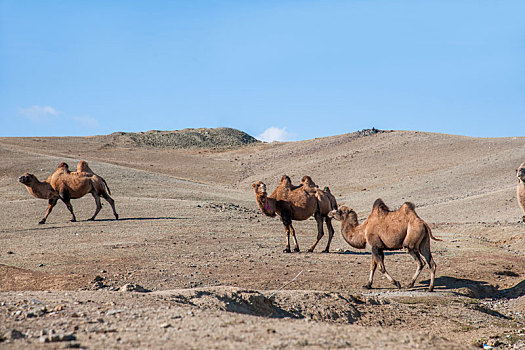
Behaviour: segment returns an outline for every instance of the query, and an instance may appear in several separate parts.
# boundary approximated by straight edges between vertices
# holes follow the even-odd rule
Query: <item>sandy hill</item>
[[[65,304],[60,300],[83,301],[56,313],[69,328],[75,321],[72,313],[85,313],[91,319],[102,318],[110,332],[98,332],[85,322],[75,334],[82,346],[106,347],[123,346],[156,347],[164,336],[179,339],[170,345],[186,345],[231,347],[235,344],[274,347],[295,347],[311,344],[318,347],[391,346],[398,348],[463,346],[488,341],[489,336],[512,334],[513,344],[525,344],[516,329],[523,328],[525,257],[525,225],[519,222],[522,214],[516,200],[516,167],[525,160],[525,137],[503,138],[477,138],[410,131],[364,131],[297,142],[262,143],[237,130],[195,129],[181,133],[153,131],[134,134],[119,133],[88,137],[46,137],[0,138],[0,292],[0,298],[8,304],[0,312],[0,335],[17,327],[26,329],[29,335],[9,343],[14,347],[38,343],[37,333],[53,324],[51,317],[22,317],[32,298],[40,300],[51,308]],[[262,179],[272,191],[285,173],[297,184],[303,175],[310,175],[319,186],[329,186],[339,202],[355,208],[361,220],[369,214],[373,201],[380,197],[393,209],[410,200],[443,242],[431,242],[437,265],[436,293],[430,296],[422,292],[429,279],[425,269],[413,291],[391,291],[391,285],[377,273],[377,291],[363,292],[361,288],[368,275],[370,254],[351,248],[340,238],[338,222],[331,254],[312,253],[284,254],[283,228],[278,219],[262,216],[255,203],[251,183]],[[70,223],[66,207],[59,202],[44,226],[36,225],[45,212],[46,202],[32,198],[16,179],[27,170],[43,180],[64,160],[73,168],[80,159],[87,160],[93,170],[107,180],[122,220],[115,221],[107,204],[94,222],[86,222],[96,208],[91,195],[72,202],[80,222]],[[138,322],[132,311],[136,298],[124,296],[118,302],[110,291],[127,283],[138,283],[156,292],[139,309],[150,319],[136,329],[144,338],[138,339],[115,317],[107,316],[108,310],[119,310],[121,322]],[[387,269],[405,285],[416,268],[408,254],[394,252],[386,257]],[[316,233],[314,219],[294,224],[303,251],[313,242]],[[92,288],[95,276],[102,278],[104,288],[96,293],[80,291]],[[299,278],[275,296],[273,303],[267,297],[302,271]],[[24,297],[13,291],[29,291],[34,294]],[[169,306],[175,310],[176,321],[167,310]],[[295,318],[311,319],[311,323],[299,322]],[[275,319],[263,316],[274,311]],[[9,316],[21,310],[20,318]],[[53,294],[37,294],[50,289]]]

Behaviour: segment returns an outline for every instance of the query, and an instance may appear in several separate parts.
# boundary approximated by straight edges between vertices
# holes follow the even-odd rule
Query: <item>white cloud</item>
[[[274,127],[273,126],[268,128],[262,133],[256,137],[258,139],[265,142],[279,141],[282,142],[288,141],[292,141],[294,140],[296,135],[288,132],[287,130],[286,132],[286,127],[282,128]]]
[[[60,122],[80,125],[81,127],[91,129],[95,129],[99,127],[99,123],[97,119],[87,116],[70,116],[50,106],[32,106],[27,108],[23,108],[19,110],[19,114],[27,118],[33,122],[38,123]]]
[[[99,122],[95,118],[83,116],[76,116],[72,118],[72,119],[81,125],[88,128],[96,128],[99,126]]]
[[[57,117],[61,113],[54,108],[50,106],[32,106],[32,107],[20,109],[20,114],[25,116],[34,122],[47,122]]]

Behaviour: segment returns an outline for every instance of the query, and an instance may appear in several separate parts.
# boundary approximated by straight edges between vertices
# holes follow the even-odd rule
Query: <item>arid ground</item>
[[[395,131],[372,134],[355,133],[298,142],[262,144],[256,143],[233,149],[179,149],[129,142],[118,135],[50,138],[0,138],[0,348],[236,348],[416,348],[439,349],[484,347],[525,348],[525,226],[516,198],[516,169],[525,159],[525,137],[484,139],[418,132]],[[394,210],[407,201],[415,203],[419,215],[428,222],[441,242],[430,241],[437,268],[435,293],[426,293],[430,273],[425,268],[414,288],[397,290],[377,271],[373,290],[364,290],[370,266],[370,249],[356,250],[343,241],[338,221],[330,253],[324,255],[326,236],[312,254],[305,251],[316,239],[315,219],[294,223],[302,252],[284,254],[285,236],[279,218],[264,217],[257,207],[251,183],[262,179],[271,193],[285,173],[297,184],[303,175],[310,175],[320,187],[329,186],[339,203],[354,208],[362,221],[370,213],[374,200],[380,197]],[[72,222],[64,204],[59,202],[44,225],[37,224],[44,214],[47,203],[31,196],[17,178],[27,171],[44,181],[62,160],[74,168],[79,160],[87,160],[92,169],[107,181],[121,219],[116,222],[106,202],[96,221],[86,221],[96,209],[92,195],[71,201],[79,222]],[[404,250],[386,254],[386,269],[406,287],[417,266]],[[132,290],[138,285],[152,292],[122,291],[123,285]]]

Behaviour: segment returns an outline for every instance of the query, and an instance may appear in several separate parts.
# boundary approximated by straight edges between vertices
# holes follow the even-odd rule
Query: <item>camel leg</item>
[[[119,218],[119,216],[116,211],[114,201],[107,193],[102,193],[102,197],[109,203],[112,208],[113,212],[114,215],[116,220],[120,219]]]
[[[308,252],[313,252],[316,246],[321,239],[324,235],[323,223],[323,219],[319,212],[314,213],[314,217],[317,223],[318,232],[316,241],[313,244],[308,250]]]
[[[95,219],[95,218],[99,212],[101,210],[102,206],[99,195],[97,193],[93,192],[92,193],[92,194],[95,200],[96,205],[96,209],[94,214],[93,215],[90,219],[87,220],[91,221],[94,221]]]
[[[76,218],[74,212],[73,213],[73,208],[71,204],[69,194],[66,192],[60,194],[60,198],[65,204],[67,208],[70,212],[72,216],[71,222],[76,222]]]
[[[370,289],[371,289],[373,281],[373,277],[377,266],[377,262],[375,257],[373,255],[372,257],[370,271],[369,279],[367,284],[363,286],[363,288]]]
[[[423,240],[420,246],[420,251],[422,256],[423,256],[429,267],[431,277],[429,286],[427,290],[428,292],[432,292],[434,287],[434,281],[435,277],[436,265],[433,259],[430,249],[430,239],[428,233]]]
[[[292,224],[291,215],[292,214],[284,211],[281,214],[281,220],[284,226],[286,236],[286,240],[287,242],[286,247],[284,251],[286,253],[291,253],[290,244],[290,227]]]
[[[45,216],[44,217],[39,223],[39,224],[43,224],[46,222],[47,218],[51,212],[53,208],[56,204],[58,200],[58,198],[52,198],[48,200],[48,205]]]
[[[374,250],[376,250],[376,254],[378,258],[378,266],[380,271],[386,276],[388,280],[398,288],[402,288],[399,282],[393,279],[390,275],[386,270],[384,263],[384,253],[382,249],[373,248],[372,250],[372,254],[374,254]]]
[[[288,226],[286,224],[285,226],[286,242],[286,247],[284,251],[283,252],[287,253],[291,253],[290,244],[290,231]]]
[[[327,253],[329,252],[329,248],[335,231],[331,223],[331,218],[327,217],[325,217],[325,221],[327,226],[328,232],[329,233],[328,242],[326,247],[324,251],[322,252]]]
[[[407,287],[407,288],[411,288],[413,287],[415,282],[422,270],[425,264],[422,260],[419,254],[416,250],[409,249],[408,252],[411,255],[418,265],[417,269],[411,281]]]
[[[292,237],[294,241],[294,252],[300,252],[300,250],[296,236],[295,231],[292,224],[290,224],[289,227],[289,229],[291,233]]]

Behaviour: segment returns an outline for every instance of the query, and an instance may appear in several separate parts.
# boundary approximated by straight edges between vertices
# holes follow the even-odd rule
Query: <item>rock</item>
[[[60,334],[57,333],[53,334],[43,335],[39,337],[39,341],[43,343],[58,342],[67,341],[71,341],[76,340],[76,336],[73,334]]]
[[[127,292],[136,292],[147,293],[152,291],[147,289],[137,284],[127,283],[129,284],[126,284],[120,288],[120,291]]]
[[[7,332],[3,337],[5,339],[10,339],[12,340],[21,339],[25,337],[23,333],[15,329],[11,329],[13,330]]]

